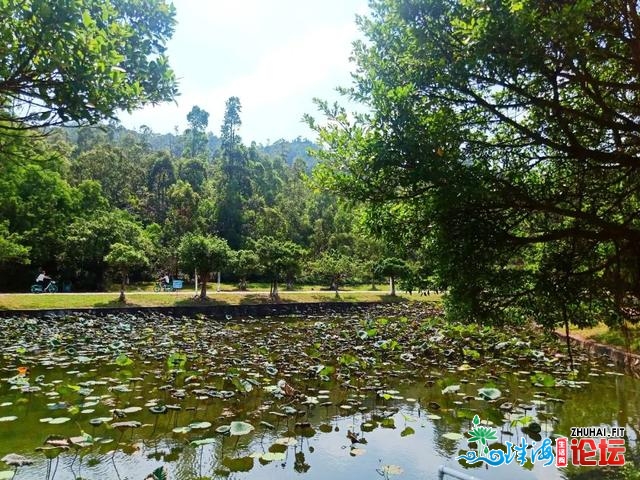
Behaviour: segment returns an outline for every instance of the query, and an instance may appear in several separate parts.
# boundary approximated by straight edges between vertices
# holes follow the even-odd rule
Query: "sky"
[[[123,113],[119,117],[124,127],[137,129],[144,124],[157,133],[183,132],[187,125],[186,116],[195,104],[210,113],[208,130],[219,136],[226,100],[233,95],[239,97],[242,106],[240,135],[244,143],[272,143],[281,138],[291,140],[299,136],[314,139],[316,135],[300,120],[305,113],[321,117],[311,99],[315,97],[331,101],[341,98],[334,88],[351,85],[350,73],[355,67],[349,60],[353,41],[362,37],[355,23],[355,14],[368,14],[367,0],[174,0],[177,24],[173,38],[167,43],[169,60],[177,76],[180,94],[176,101],[138,110],[131,114]]]

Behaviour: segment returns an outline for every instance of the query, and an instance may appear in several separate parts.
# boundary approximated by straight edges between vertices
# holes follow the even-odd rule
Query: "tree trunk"
[[[569,324],[567,312],[566,305],[563,305],[562,311],[565,330],[566,341],[568,352],[570,363],[570,367],[572,371],[574,367],[572,352],[570,339],[569,332]]]
[[[120,292],[119,301],[120,303],[124,303],[126,302],[125,291],[125,284],[126,274],[124,273],[122,273],[121,287]]]
[[[395,284],[395,280],[394,276],[392,276],[390,277],[391,281],[391,296],[395,296],[396,295]]]
[[[208,272],[201,274],[201,286],[200,299],[202,300],[206,300],[207,298],[207,293],[206,286],[208,278]]]

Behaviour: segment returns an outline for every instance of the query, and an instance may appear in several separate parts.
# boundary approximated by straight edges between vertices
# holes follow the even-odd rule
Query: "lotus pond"
[[[482,479],[622,478],[636,473],[630,466],[611,471],[559,470],[530,462],[492,468],[473,468],[455,459],[469,448],[466,436],[476,414],[500,432],[491,449],[525,438],[528,443],[569,433],[571,426],[609,425],[627,427],[627,463],[633,461],[640,414],[640,383],[609,365],[578,354],[576,370],[570,372],[562,345],[538,332],[444,323],[436,311],[422,305],[394,305],[355,313],[312,318],[213,320],[205,318],[175,318],[159,315],[79,316],[1,319],[0,448],[0,479],[127,479],[136,480],[236,478],[241,479],[436,479],[439,465],[446,465]]]

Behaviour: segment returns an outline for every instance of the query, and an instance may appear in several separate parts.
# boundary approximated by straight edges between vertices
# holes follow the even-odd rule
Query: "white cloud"
[[[351,0],[351,9],[339,16],[330,8],[331,1],[314,5],[316,10],[308,11],[299,5],[306,3],[290,0],[237,0],[233,2],[189,0],[189,11],[185,10],[186,0],[176,2],[179,25],[169,49],[170,60],[180,80],[180,94],[176,103],[146,108],[122,117],[123,124],[131,128],[144,124],[159,132],[171,132],[176,124],[181,132],[186,126],[186,116],[194,104],[210,112],[209,130],[218,133],[223,115],[225,101],[231,96],[239,96],[243,107],[241,134],[246,142],[273,140],[281,137],[288,138],[311,133],[299,122],[303,112],[313,113],[312,97],[334,98],[334,87],[349,85],[351,42],[359,36],[354,21],[355,12],[362,13],[366,0]],[[329,11],[319,10],[319,5],[329,5]],[[332,0],[337,5],[346,4],[344,0]]]

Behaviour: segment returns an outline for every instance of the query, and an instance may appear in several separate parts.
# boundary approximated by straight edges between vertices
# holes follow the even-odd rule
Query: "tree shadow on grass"
[[[291,301],[287,299],[282,299],[282,297],[272,297],[267,293],[263,293],[261,294],[257,293],[255,294],[247,294],[242,297],[239,302],[240,305],[270,304],[295,303],[299,303],[296,301]]]
[[[227,305],[231,305],[231,303],[227,301],[208,297],[203,300],[199,296],[195,297],[191,297],[184,299],[176,301],[173,306],[204,306]]]
[[[88,305],[92,308],[139,308],[145,306],[140,304],[133,302],[128,298],[127,298],[126,302],[121,302],[118,297],[113,298],[113,299],[103,302],[92,304],[94,305]]]
[[[411,301],[411,300],[404,297],[398,296],[393,296],[389,294],[383,294],[385,295],[380,295],[380,301],[382,301],[388,303],[407,303]]]

